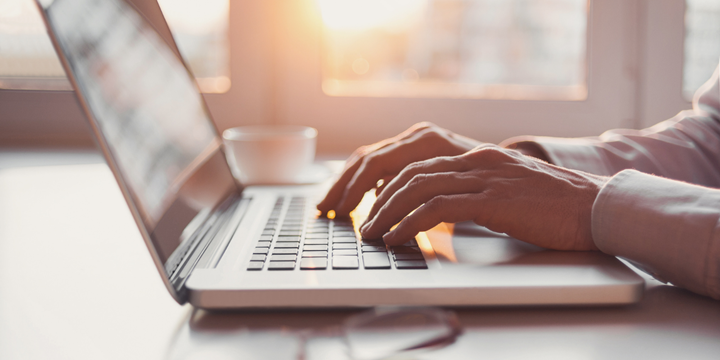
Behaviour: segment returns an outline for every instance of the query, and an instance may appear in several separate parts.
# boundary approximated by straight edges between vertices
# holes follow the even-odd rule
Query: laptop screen
[[[202,100],[186,69],[155,31],[146,24],[136,11],[122,1],[74,0],[55,0],[47,10],[49,20],[75,78],[76,83],[93,115],[109,149],[123,175],[126,185],[135,196],[140,213],[151,227],[157,223],[173,201],[177,191],[199,161],[218,149],[220,141],[204,108]]]
[[[196,225],[233,192],[238,192],[239,186],[232,177],[222,152],[220,140],[192,76],[172,49],[137,11],[123,0],[39,0],[56,47],[63,60],[101,145],[146,239],[150,240],[154,259],[168,278],[191,246],[188,236]],[[161,25],[166,25],[160,16]]]

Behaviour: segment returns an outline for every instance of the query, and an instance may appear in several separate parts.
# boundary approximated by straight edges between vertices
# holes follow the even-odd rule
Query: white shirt
[[[565,167],[612,177],[600,192],[594,203],[592,213],[592,234],[597,247],[606,253],[623,257],[639,265],[661,281],[667,281],[700,294],[720,299],[720,182],[720,85],[717,68],[711,79],[696,92],[692,110],[684,111],[670,119],[643,130],[624,129],[608,131],[597,137],[571,139],[544,137],[524,137],[509,139],[510,142],[533,141],[545,151],[551,163]]]

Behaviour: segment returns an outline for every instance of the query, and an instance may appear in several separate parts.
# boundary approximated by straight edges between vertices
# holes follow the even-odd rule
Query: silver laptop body
[[[170,33],[156,3],[141,10],[124,0],[37,0],[53,43],[92,128],[95,138],[116,178],[166,287],[176,301],[204,308],[313,307],[363,307],[381,305],[428,305],[461,306],[494,305],[625,304],[640,300],[644,280],[613,257],[597,253],[570,253],[544,250],[471,224],[442,224],[405,246],[388,249],[381,243],[359,239],[355,225],[363,213],[358,211],[356,222],[318,218],[313,208],[328,184],[296,186],[243,186],[232,177],[224,156],[221,141],[193,79],[171,39],[158,35]]]

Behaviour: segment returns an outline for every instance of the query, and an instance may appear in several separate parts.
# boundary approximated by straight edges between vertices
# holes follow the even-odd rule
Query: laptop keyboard
[[[256,271],[296,270],[302,271],[357,270],[363,269],[382,270],[401,269],[427,269],[427,265],[417,243],[413,240],[401,246],[387,247],[381,239],[358,239],[351,219],[331,219],[309,215],[307,197],[278,197],[262,233],[258,238],[247,270]]]

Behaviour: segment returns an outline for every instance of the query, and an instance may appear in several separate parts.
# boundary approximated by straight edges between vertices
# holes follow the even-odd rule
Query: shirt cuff
[[[521,148],[527,143],[533,143],[541,148],[547,157],[548,162],[563,167],[587,172],[599,175],[609,176],[614,174],[613,170],[606,166],[606,161],[595,144],[600,141],[593,138],[564,138],[533,136],[521,136],[511,138],[498,144],[503,147],[516,148]]]
[[[626,258],[640,264],[642,268],[661,281],[667,281],[695,292],[720,299],[720,231],[718,225],[720,214],[720,190],[712,189],[649,175],[633,170],[625,170],[612,177],[601,190],[594,203],[592,211],[592,235],[597,247],[605,253]]]

